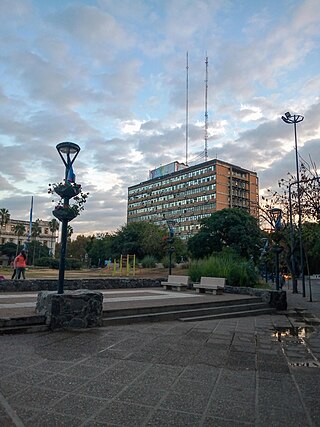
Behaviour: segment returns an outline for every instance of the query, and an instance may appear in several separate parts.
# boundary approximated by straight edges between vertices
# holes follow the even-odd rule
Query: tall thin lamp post
[[[174,247],[172,246],[174,239],[174,224],[175,224],[173,220],[167,220],[167,225],[169,229],[169,234],[167,242],[168,242],[169,248],[168,246],[169,262],[169,275],[171,275],[172,269],[172,254],[174,251]]]
[[[289,183],[289,207],[290,223],[290,227],[291,241],[292,247],[293,249],[294,241],[294,236],[292,208],[292,193],[291,188],[293,185],[297,185],[297,181],[296,181]],[[293,273],[293,284],[294,282],[294,277],[295,279],[295,286],[297,286],[297,283],[295,275],[295,264],[294,255],[292,254],[291,262]],[[315,177],[302,181],[305,183],[316,181],[320,184],[320,177]],[[309,290],[310,302],[312,302],[312,292],[310,280],[309,278]],[[293,285],[293,293],[297,293],[297,287],[295,291],[294,289],[294,283]]]
[[[293,124],[294,126],[295,153],[296,166],[297,186],[298,210],[298,219],[299,235],[300,251],[301,265],[302,285],[303,297],[307,296],[306,295],[305,287],[304,266],[303,248],[302,237],[302,214],[301,210],[300,189],[300,184],[299,163],[298,156],[297,133],[297,123],[303,122],[304,118],[302,115],[293,115],[292,116],[290,112],[286,112],[284,116],[281,117],[284,122],[288,124]]]
[[[291,187],[293,185],[298,183],[294,182],[289,184],[289,208],[290,226],[290,230],[291,250],[291,270],[292,282],[292,292],[294,293],[298,293],[297,284],[296,269],[294,251],[294,230],[293,225],[292,208]]]
[[[276,290],[279,291],[280,289],[280,253],[281,253],[283,249],[279,244],[281,237],[279,233],[281,231],[282,225],[281,223],[282,219],[282,210],[279,208],[274,208],[269,211],[272,217],[274,225],[274,235],[273,239],[275,243],[273,247],[273,251],[275,252],[276,258]]]

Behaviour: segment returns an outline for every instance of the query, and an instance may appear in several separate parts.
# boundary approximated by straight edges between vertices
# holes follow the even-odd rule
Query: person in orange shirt
[[[22,274],[23,279],[25,279],[26,262],[27,256],[26,257],[26,252],[22,250],[15,260],[16,261],[16,265],[18,277],[17,277],[19,280]]]

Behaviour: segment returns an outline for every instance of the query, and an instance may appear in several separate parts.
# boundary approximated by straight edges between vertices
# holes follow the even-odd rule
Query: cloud
[[[52,202],[47,192],[48,183],[62,181],[64,174],[64,166],[56,150],[57,143],[68,140],[79,143],[81,150],[74,166],[78,180],[90,194],[85,210],[73,223],[75,234],[114,230],[126,221],[127,187],[148,179],[149,170],[173,161],[185,162],[186,152],[186,51],[189,59],[188,80],[188,150],[188,161],[203,159],[205,106],[205,58],[208,54],[208,158],[218,158],[258,172],[261,188],[272,186],[285,172],[295,170],[293,129],[280,120],[285,110],[304,115],[305,119],[298,127],[299,152],[319,164],[319,116],[320,110],[318,57],[320,5],[317,0],[305,0],[298,4],[281,0],[276,4],[268,1],[243,3],[233,0],[204,1],[165,0],[160,3],[141,0],[129,1],[104,0],[40,3],[33,0],[3,0],[0,4],[0,149],[0,204],[10,210],[13,218],[28,216],[30,195],[35,195],[36,217],[51,219]]]

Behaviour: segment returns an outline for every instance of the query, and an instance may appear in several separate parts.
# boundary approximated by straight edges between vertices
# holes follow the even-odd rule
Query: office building
[[[244,168],[215,159],[209,161],[189,167],[180,162],[174,162],[151,171],[149,175],[150,179],[128,188],[127,222],[142,221],[147,221],[166,226],[169,220],[173,222],[176,234],[185,239],[196,233],[199,228],[200,221],[217,211],[226,208],[240,208],[245,210],[253,216],[258,217],[258,192],[259,188],[257,174]]]

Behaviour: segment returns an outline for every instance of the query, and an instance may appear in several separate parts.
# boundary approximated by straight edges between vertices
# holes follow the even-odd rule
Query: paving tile
[[[232,400],[232,405],[230,400],[221,400],[223,399],[214,400],[214,396],[209,406],[206,415],[210,417],[218,417],[239,422],[244,422],[255,423],[255,407],[254,402],[250,404],[244,400],[241,401],[241,405],[236,398]]]
[[[64,392],[57,392],[59,391],[45,389],[37,386],[32,386],[26,388],[19,393],[15,394],[8,399],[11,406],[15,408],[20,406],[25,407],[32,407],[37,409],[54,405],[56,401],[62,398],[66,395]]]
[[[201,425],[201,427],[254,427],[256,423],[243,422],[227,419],[223,419],[219,417],[206,417],[204,421]]]
[[[59,401],[52,405],[52,411],[63,414],[63,415],[72,416],[82,419],[85,419],[92,416],[97,413],[105,406],[108,401],[103,399],[99,399],[81,395],[75,394],[68,394]]]
[[[118,383],[105,380],[101,380],[100,378],[95,380],[90,381],[76,389],[79,395],[91,396],[92,397],[104,399],[111,399],[118,395],[124,388],[126,386],[122,383]]]
[[[282,426],[290,427],[294,427],[301,426],[305,427],[310,426],[307,416],[304,411],[298,411],[294,409],[290,404],[286,411],[284,406],[280,407],[271,407],[266,404],[264,408],[259,408],[259,413],[257,423],[257,427],[284,427]]]
[[[114,401],[106,404],[104,408],[94,417],[87,423],[88,427],[95,426],[95,423],[100,423],[105,426],[113,425],[122,426],[135,426],[140,427],[147,420],[151,410],[151,408],[146,406],[129,403],[124,404],[121,402]]]
[[[171,392],[161,401],[160,406],[161,409],[176,411],[188,412],[201,415],[205,410],[208,404],[211,395],[211,391],[205,390],[195,390],[190,388],[188,392],[177,389]]]
[[[166,410],[158,409],[151,416],[145,426],[156,427],[195,427],[200,426],[200,419],[199,415],[195,414],[186,413],[177,411],[170,411]]]
[[[82,424],[83,420],[80,419],[73,416],[68,416],[44,410],[42,410],[24,423],[25,427],[64,427],[78,427]]]
[[[166,390],[154,388],[153,386],[145,385],[146,386],[140,385],[131,385],[125,389],[117,396],[117,400],[138,404],[144,404],[150,406],[156,406],[164,396],[167,392]]]

